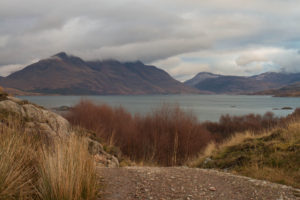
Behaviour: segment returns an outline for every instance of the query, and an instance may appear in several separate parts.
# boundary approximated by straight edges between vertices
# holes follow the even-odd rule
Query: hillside
[[[193,87],[199,83],[207,79],[215,79],[223,76],[221,75],[215,74],[207,72],[201,72],[199,73],[191,79],[184,82],[185,84],[190,86]]]
[[[16,96],[36,96],[43,95],[39,93],[27,92],[12,88],[3,88],[3,91],[11,95]]]
[[[97,61],[85,61],[78,57],[68,55],[63,52],[28,66],[21,70],[0,79],[0,85],[6,88],[12,88],[26,92],[49,94],[78,95],[121,94],[166,94],[189,93],[197,93],[198,91],[185,85],[174,79],[166,72],[153,66],[145,65],[141,61],[133,62],[127,62],[123,63],[115,60]]]
[[[263,91],[283,87],[290,84],[293,84],[300,81],[300,73],[280,73],[270,72],[248,77],[244,76],[229,76],[213,74],[211,73],[201,72],[191,79],[186,81],[185,84],[196,88],[201,91],[205,91],[220,94],[247,94],[253,92]]]
[[[211,168],[220,169],[250,177],[293,186],[299,188],[300,188],[300,172],[299,174],[300,162],[299,156],[300,154],[300,122],[298,117],[291,121],[285,126],[279,127],[259,134],[257,133],[240,133],[216,147],[213,145],[208,146],[205,155],[200,158],[196,166],[203,168]]]
[[[278,97],[300,97],[300,82],[298,82],[278,89],[268,90],[255,93],[253,94],[260,95],[272,95]]]

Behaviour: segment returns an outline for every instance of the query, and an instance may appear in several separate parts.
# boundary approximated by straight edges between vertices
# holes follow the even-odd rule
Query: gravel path
[[[99,172],[102,177],[103,187],[101,193],[101,200],[132,200],[136,199],[149,200],[194,200],[198,199],[209,200],[254,200],[259,199],[274,200],[299,199],[300,191],[293,188],[264,181],[261,181],[212,170],[201,169],[180,167],[165,168],[157,167],[127,167],[123,168],[99,168]]]

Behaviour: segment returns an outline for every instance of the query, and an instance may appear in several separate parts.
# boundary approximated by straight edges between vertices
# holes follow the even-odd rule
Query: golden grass
[[[243,175],[259,179],[267,180],[300,188],[300,121],[292,120],[285,127],[277,128],[267,131],[261,132],[260,134],[248,132],[234,135],[229,139],[218,145],[208,145],[206,149],[197,159],[194,160],[189,164],[195,167],[213,168],[226,169],[234,173]]]
[[[67,141],[57,140],[54,143],[54,149],[49,151],[47,147],[44,147],[40,158],[39,173],[40,179],[38,183],[38,188],[41,199],[49,200],[64,199],[76,200],[87,199],[96,199],[98,188],[98,178],[96,172],[96,168],[93,156],[89,154],[87,141],[82,138],[75,136],[71,136]]]
[[[24,128],[22,120],[14,118],[7,117],[5,123],[0,123],[0,200],[23,200],[27,199],[66,200],[91,200],[97,198],[99,186],[97,181],[97,177],[95,165],[93,158],[88,152],[87,142],[84,137],[75,136],[71,136],[64,139],[55,139],[53,143],[49,144],[45,144],[41,137],[39,137],[39,133],[26,132]]]
[[[21,134],[13,129],[8,127],[0,129],[0,194],[0,199],[29,199],[33,196],[35,192],[33,183],[35,178],[35,163],[36,153],[32,148],[28,148],[32,143],[31,138]]]
[[[218,144],[215,142],[211,142],[207,145],[203,151],[199,153],[199,154],[196,158],[192,159],[188,163],[189,166],[195,167],[202,163],[204,159],[209,157],[219,150],[224,149],[228,147],[240,144],[244,141],[248,139],[253,139],[262,137],[270,135],[273,132],[269,131],[262,131],[258,134],[253,132],[254,131],[246,131],[242,133],[236,133],[231,136],[220,143]]]

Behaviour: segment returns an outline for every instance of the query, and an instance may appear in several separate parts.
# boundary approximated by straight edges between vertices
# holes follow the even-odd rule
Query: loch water
[[[27,100],[50,109],[53,108],[63,106],[73,106],[81,100],[90,100],[98,104],[105,103],[114,106],[122,106],[132,113],[136,113],[145,114],[158,108],[165,103],[173,105],[178,105],[183,109],[189,112],[193,112],[198,117],[199,121],[218,121],[221,115],[225,114],[236,115],[242,115],[250,113],[261,114],[270,111],[279,116],[285,116],[293,112],[294,109],[300,107],[300,98],[263,96],[235,95],[128,95],[124,96],[114,95],[109,96],[19,96],[19,98]],[[282,107],[291,107],[293,110],[283,110]]]

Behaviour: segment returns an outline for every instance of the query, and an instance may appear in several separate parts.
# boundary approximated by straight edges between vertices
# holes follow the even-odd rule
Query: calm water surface
[[[284,116],[293,112],[293,110],[281,110],[282,107],[291,107],[294,109],[300,106],[300,98],[273,97],[269,96],[256,96],[234,95],[142,95],[140,96],[24,96],[18,97],[30,101],[45,107],[50,108],[62,106],[72,106],[79,102],[82,99],[87,99],[97,103],[106,103],[112,106],[122,106],[132,113],[137,113],[144,114],[150,112],[165,103],[178,104],[182,108],[188,111],[191,111],[198,117],[199,121],[217,121],[222,114],[241,115],[251,113],[263,114],[268,111],[272,111],[278,116]],[[279,110],[273,110],[275,109],[281,109]]]

